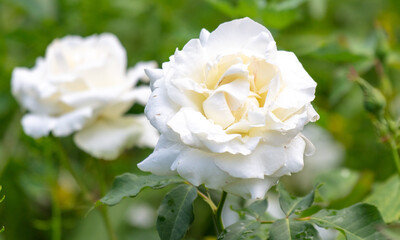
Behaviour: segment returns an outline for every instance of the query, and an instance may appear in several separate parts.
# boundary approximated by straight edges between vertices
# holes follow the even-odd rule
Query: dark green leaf
[[[314,201],[315,190],[314,192],[314,190],[305,196],[303,197],[294,197],[292,196],[284,189],[282,184],[279,184],[277,188],[279,193],[279,200],[281,208],[286,215],[287,216],[291,215],[294,212],[302,211],[307,209],[311,206]]]
[[[400,177],[396,174],[385,182],[385,183],[377,185],[374,189],[371,195],[365,199],[365,202],[376,206],[382,215],[383,219],[388,223],[400,219]]]
[[[267,232],[263,230],[263,227],[261,223],[254,220],[243,220],[231,225],[228,227],[218,236],[218,240],[245,240],[249,239],[256,240],[263,240],[267,238],[266,234]]]
[[[265,214],[266,211],[268,206],[268,202],[267,199],[262,199],[264,200],[259,200],[254,202],[248,206],[246,207],[237,209],[233,208],[232,210],[236,211],[240,216],[242,216],[247,215],[252,216],[258,219]]]
[[[322,210],[316,214],[311,217],[311,221],[319,226],[327,228],[333,228],[338,230],[344,234],[348,240],[375,240],[386,239],[382,234],[378,232],[377,227],[384,224],[380,214],[375,206],[370,205],[361,203],[352,206],[341,210]]]
[[[197,196],[197,189],[190,185],[183,184],[177,186],[168,193],[163,200],[158,211],[157,228],[161,240],[178,240],[182,239],[187,230],[194,219],[193,208],[193,202]]]
[[[159,189],[171,184],[182,183],[184,180],[176,176],[162,176],[150,175],[140,176],[130,173],[126,173],[116,177],[110,191],[102,198],[96,202],[96,206],[104,204],[111,206],[116,204],[120,202],[123,198],[130,197],[134,197],[143,189],[147,187],[154,189]]]
[[[286,218],[278,220],[272,224],[270,234],[270,240],[319,240],[320,238],[317,230],[310,223],[302,221],[296,221],[290,218]]]

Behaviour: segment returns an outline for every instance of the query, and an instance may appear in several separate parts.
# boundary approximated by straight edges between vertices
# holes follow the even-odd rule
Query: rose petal
[[[23,129],[26,134],[34,138],[39,138],[45,136],[47,136],[53,128],[55,121],[54,119],[45,115],[27,114],[21,119]]]
[[[235,194],[247,199],[249,198],[254,199],[262,199],[264,198],[266,193],[271,187],[277,183],[278,179],[279,178],[270,177],[266,177],[263,179],[239,179],[235,182],[227,185],[223,187],[224,190],[231,193]]]
[[[210,154],[196,149],[190,148],[184,148],[182,152],[178,155],[176,160],[172,166],[172,169],[177,171],[179,175],[185,178],[191,183],[196,186],[198,186],[203,183],[208,187],[216,189],[220,188],[232,179],[228,174],[220,170],[213,162],[214,156]]]
[[[211,33],[205,46],[210,57],[237,51],[249,51],[253,54],[264,56],[262,57],[273,55],[276,50],[276,44],[269,30],[260,24],[248,18],[243,18],[220,24],[218,28]],[[254,40],[249,42],[249,38]]]
[[[58,118],[54,118],[55,122],[52,131],[55,136],[67,136],[76,131],[81,130],[84,126],[90,122],[95,118],[96,118],[96,113],[90,108],[81,108],[83,109],[78,109],[72,112],[70,112],[59,117]]]
[[[74,139],[77,146],[86,152],[97,158],[109,160],[112,160],[118,157],[122,151],[133,146],[139,142],[144,132],[149,129],[143,129],[143,121],[141,115],[139,118],[135,116],[126,116],[118,119],[99,119],[87,127],[75,134]]]
[[[184,147],[176,142],[171,141],[162,134],[159,139],[156,147],[153,153],[148,156],[145,160],[138,164],[138,168],[144,171],[148,171],[158,175],[171,175],[176,173],[176,171],[171,169],[172,165],[179,155]]]

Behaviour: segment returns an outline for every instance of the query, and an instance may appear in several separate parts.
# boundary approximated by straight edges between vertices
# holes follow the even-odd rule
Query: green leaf
[[[338,199],[343,198],[350,194],[355,186],[360,176],[357,172],[346,169],[339,169],[324,173],[316,177],[315,183],[320,183],[324,184],[318,189],[318,195],[324,200],[322,201],[330,202]]]
[[[341,46],[334,44],[333,44],[322,47],[310,55],[315,58],[328,61],[338,63],[353,63],[367,60],[371,57],[363,53],[359,53],[353,52],[350,50]]]
[[[104,204],[111,206],[116,204],[120,202],[123,198],[130,197],[135,197],[143,189],[147,187],[154,189],[159,189],[167,186],[171,184],[182,183],[184,180],[176,176],[167,176],[145,175],[137,175],[130,173],[126,173],[116,177],[110,191],[102,198],[96,202],[96,207]]]
[[[233,208],[231,209],[235,211],[241,216],[247,215],[255,217],[256,219],[260,219],[265,213],[267,209],[268,205],[268,200],[266,199],[262,199],[264,200],[259,200],[254,202],[248,206],[243,208]]]
[[[283,219],[280,219],[273,223],[271,227],[270,236],[269,240],[317,240],[321,239],[319,235],[317,230],[313,226],[313,225],[307,222],[301,221],[296,221],[291,218],[287,218]]]
[[[311,217],[311,222],[321,227],[329,228],[333,228],[338,230],[344,234],[347,240],[375,240],[386,239],[382,234],[378,232],[377,227],[384,224],[380,214],[376,208],[376,207],[368,204],[360,203],[352,206],[341,210],[322,210]]]
[[[297,212],[305,210],[309,208],[312,204],[314,202],[315,190],[311,191],[310,193],[303,197],[294,197],[292,196],[284,189],[282,184],[279,184],[277,188],[277,189],[279,193],[279,200],[281,208],[286,215],[287,216],[291,215],[293,212]]]
[[[168,193],[163,200],[158,211],[157,228],[161,240],[178,240],[182,239],[187,230],[194,219],[193,208],[193,203],[197,196],[197,189],[191,185],[183,184],[177,186]]]
[[[376,206],[382,215],[384,221],[388,223],[397,220],[399,220],[400,216],[400,179],[398,175],[394,175],[394,176],[390,178],[385,182],[381,184],[376,185],[371,195],[366,198],[365,202]]]
[[[243,220],[229,226],[218,236],[218,240],[245,240],[249,239],[256,240],[262,240],[267,239],[266,233],[268,232],[264,230],[262,225],[260,222],[253,220]]]

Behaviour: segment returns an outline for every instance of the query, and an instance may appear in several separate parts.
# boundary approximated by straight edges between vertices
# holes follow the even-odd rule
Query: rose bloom
[[[150,88],[146,86],[134,87],[141,78],[145,77],[144,67],[155,67],[153,62],[140,63],[126,72],[127,59],[125,50],[117,38],[111,34],[101,34],[84,38],[77,36],[69,36],[55,40],[47,47],[45,58],[38,58],[36,64],[33,68],[15,68],[12,75],[12,92],[21,105],[29,111],[22,119],[22,125],[26,134],[37,139],[50,133],[58,137],[67,136],[75,132],[74,140],[78,147],[97,158],[114,159],[125,149],[134,145],[153,147],[158,140],[158,133],[148,122],[144,115],[122,115],[136,102],[145,104],[151,92]]]
[[[203,184],[210,189],[219,189],[248,198],[263,198],[270,187],[277,183],[279,177],[300,171],[303,167],[303,155],[313,153],[313,146],[301,133],[304,125],[311,121],[316,121],[319,117],[310,103],[314,98],[316,84],[304,69],[293,53],[277,50],[275,42],[270,32],[263,26],[248,18],[244,18],[221,24],[216,30],[210,33],[204,29],[200,32],[200,38],[190,40],[181,51],[177,51],[160,69],[146,70],[151,81],[152,93],[144,111],[154,127],[158,129],[161,135],[154,152],[146,159],[138,165],[141,170],[160,175],[178,174],[196,186]]]

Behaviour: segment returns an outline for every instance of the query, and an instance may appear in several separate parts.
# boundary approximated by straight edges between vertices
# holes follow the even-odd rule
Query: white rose
[[[150,171],[155,174],[164,175],[177,173],[195,185],[205,184],[209,188],[222,190],[245,197],[263,198],[270,187],[274,185],[281,176],[300,171],[303,166],[303,153],[310,154],[313,150],[313,146],[301,133],[304,125],[311,121],[316,121],[319,117],[310,103],[314,98],[316,84],[304,69],[293,53],[284,51],[277,51],[275,42],[267,28],[247,18],[221,24],[215,31],[210,33],[204,29],[200,32],[200,38],[190,40],[181,51],[177,51],[161,68],[146,71],[151,81],[152,92],[145,110],[146,114],[153,126],[157,128],[161,134],[159,141],[153,153],[138,165],[141,170]]]
[[[22,119],[23,128],[26,134],[35,138],[46,136],[51,132],[55,136],[67,136],[75,132],[74,141],[80,148],[98,158],[113,159],[119,155],[122,150],[135,144],[146,146],[154,146],[158,138],[157,133],[148,122],[143,115],[133,116],[135,115],[122,116],[136,101],[144,105],[152,91],[146,86],[134,87],[140,78],[145,76],[144,67],[156,67],[154,62],[140,63],[126,72],[126,54],[125,50],[117,38],[111,34],[101,34],[84,38],[77,36],[69,36],[55,40],[47,47],[45,58],[39,58],[33,68],[15,68],[12,77],[12,92],[22,106],[29,111]]]

